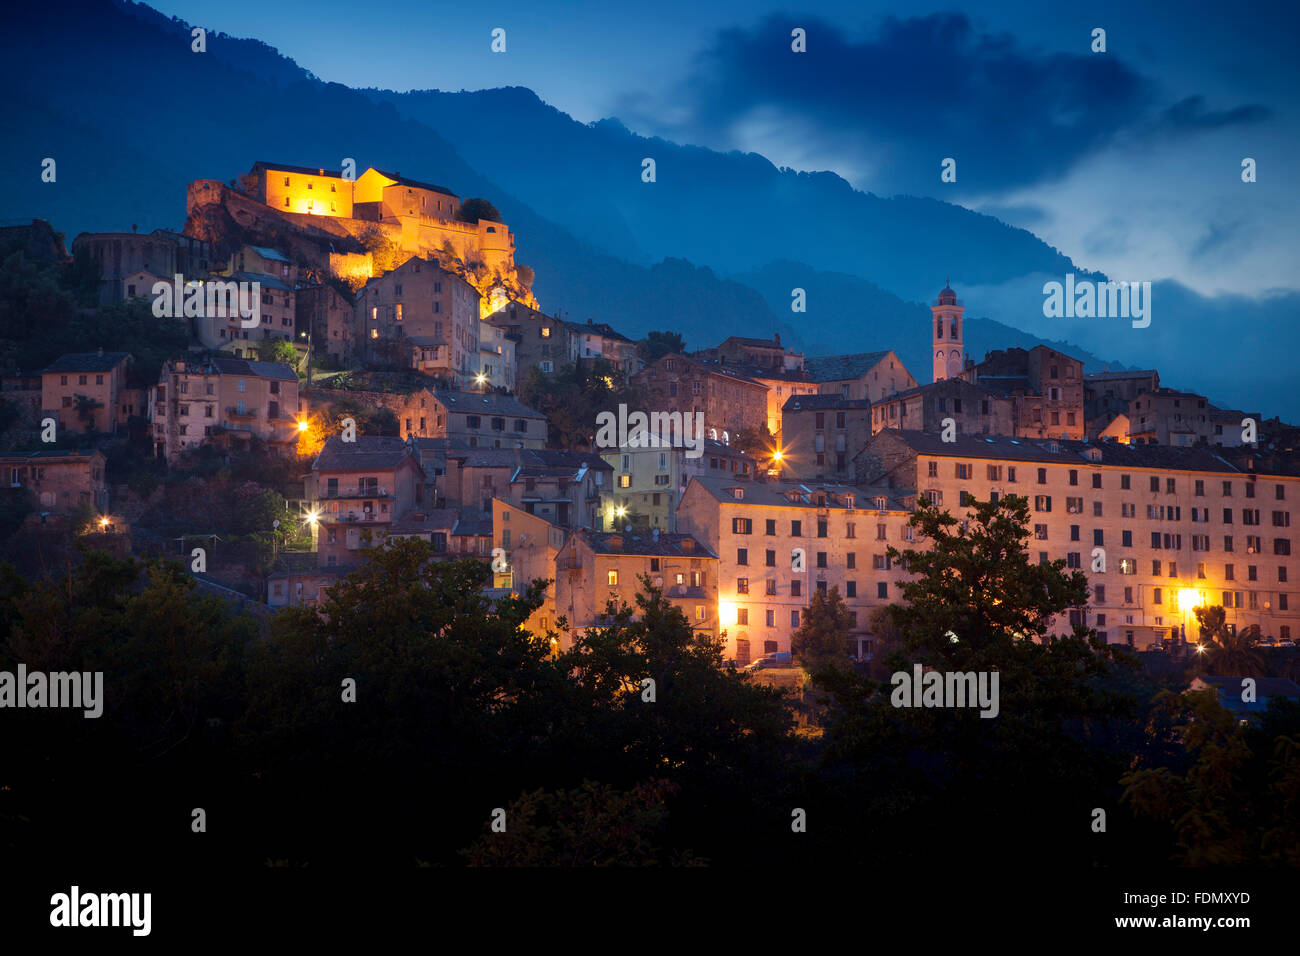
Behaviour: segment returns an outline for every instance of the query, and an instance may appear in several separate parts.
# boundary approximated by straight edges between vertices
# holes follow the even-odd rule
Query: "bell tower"
[[[946,280],[945,288],[939,293],[936,305],[930,307],[932,312],[932,330],[933,380],[937,382],[949,378],[959,378],[964,368],[963,321],[964,306],[959,305],[956,294]]]

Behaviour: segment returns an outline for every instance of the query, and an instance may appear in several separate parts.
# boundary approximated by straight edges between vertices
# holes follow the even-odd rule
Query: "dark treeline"
[[[956,867],[1111,867],[1168,863],[1296,864],[1300,845],[1300,707],[1278,706],[1256,727],[1243,728],[1206,695],[1178,696],[1145,677],[1125,650],[1104,647],[1090,631],[1034,643],[1060,611],[1086,602],[1086,578],[1061,566],[1030,564],[1024,546],[1027,505],[1011,497],[999,505],[977,504],[969,528],[932,509],[919,510],[913,522],[935,547],[901,555],[914,576],[892,613],[890,671],[923,662],[942,670],[999,672],[1000,700],[996,719],[968,710],[895,708],[889,688],[830,661],[815,670],[823,734],[797,730],[784,694],[723,667],[720,650],[654,591],[555,657],[548,637],[522,629],[541,592],[489,605],[482,562],[440,560],[420,541],[392,541],[335,588],[322,610],[293,608],[259,619],[198,593],[179,565],[121,560],[90,551],[64,573],[36,582],[0,574],[0,670],[104,671],[104,715],[88,720],[77,710],[4,709],[0,771],[0,851],[69,861],[116,859],[154,866],[441,866],[523,864],[795,865],[819,861],[902,866],[932,854]],[[488,829],[495,808],[506,809],[506,833]],[[207,833],[190,831],[195,807],[205,810]],[[806,814],[806,833],[791,829],[796,809]],[[654,702],[643,699],[646,677],[654,680]],[[343,700],[348,679],[355,681],[355,703]]]

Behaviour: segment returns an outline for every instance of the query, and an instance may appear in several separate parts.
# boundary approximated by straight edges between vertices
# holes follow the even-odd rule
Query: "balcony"
[[[246,407],[241,409],[237,406],[228,406],[225,410],[226,415],[231,418],[254,420],[257,416],[257,411],[256,407]]]
[[[361,485],[354,488],[325,488],[320,495],[321,500],[355,499],[365,498],[374,499],[386,498],[390,499],[394,497],[387,486],[379,485]]]

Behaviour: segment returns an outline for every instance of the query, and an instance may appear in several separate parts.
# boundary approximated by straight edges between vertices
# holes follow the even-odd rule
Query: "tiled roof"
[[[478,537],[491,536],[493,531],[492,513],[477,508],[465,507],[458,510],[458,521],[451,534],[458,536],[473,536]]]
[[[1118,380],[1153,377],[1157,374],[1156,370],[1150,369],[1143,370],[1121,371],[1109,371],[1093,373],[1084,373],[1084,381],[1097,381]]]
[[[435,390],[435,397],[446,406],[448,410],[467,413],[492,414],[520,417],[545,418],[543,414],[525,405],[510,395],[493,392],[486,393],[446,390]]]
[[[291,367],[283,363],[274,363],[234,358],[213,358],[210,363],[220,374],[241,375],[297,382],[298,377]]]
[[[832,356],[809,357],[805,359],[805,370],[810,381],[821,382],[855,378],[860,377],[870,370],[889,354],[889,350]]]
[[[285,164],[273,163],[265,161],[256,161],[253,167],[254,170],[274,170],[304,175],[332,177],[338,179],[342,178],[341,172],[336,172],[330,169],[310,168]]]
[[[973,390],[995,397],[1002,397],[1001,393],[982,384],[971,383],[963,379],[944,379],[938,382],[926,383],[888,396],[884,401],[891,401],[910,397],[944,389]]]
[[[375,171],[386,177],[406,186],[430,190],[457,198],[456,194],[441,186],[426,183],[403,177],[396,173],[390,173],[375,167]]]
[[[586,323],[567,321],[564,323],[571,331],[582,334],[596,334],[603,337],[628,342],[634,341],[619,333],[606,323]]]
[[[1170,446],[1041,438],[1015,438],[1003,436],[956,435],[954,441],[944,442],[939,434],[908,430],[902,431],[889,429],[878,433],[866,447],[886,436],[894,436],[918,453],[932,456],[1027,461],[1047,463],[1141,468],[1228,473],[1242,473],[1240,469],[1210,448]],[[1099,460],[1093,461],[1087,454],[1100,455]]]
[[[354,442],[344,442],[341,436],[330,436],[312,466],[318,471],[384,469],[395,468],[409,453],[409,449],[402,439],[395,437],[358,435]]]
[[[717,557],[705,544],[688,534],[660,532],[657,536],[652,532],[595,532],[584,529],[577,532],[596,554],[624,554],[637,556]]]
[[[292,260],[277,250],[268,247],[254,246],[250,246],[251,249],[263,258],[288,263]]]
[[[457,509],[426,509],[412,511],[390,525],[389,529],[390,533],[399,534],[426,533],[436,531],[451,531],[457,526],[459,515]]]
[[[54,362],[45,368],[42,372],[72,372],[76,373],[95,372],[109,372],[120,363],[131,358],[130,352],[90,352],[88,353],[67,353],[58,357]]]
[[[771,507],[789,507],[802,508],[815,507],[817,492],[828,492],[827,509],[844,509],[847,494],[854,496],[856,510],[872,510],[874,498],[884,497],[892,510],[903,510],[898,491],[871,485],[849,485],[811,481],[783,481],[775,482],[738,480],[734,477],[705,475],[692,477],[691,484],[698,484],[720,502]],[[743,498],[736,498],[733,489],[742,489]]]
[[[831,409],[841,410],[856,409],[869,409],[872,403],[866,399],[847,399],[839,395],[831,394],[815,394],[811,395],[794,395],[787,399],[781,408],[784,412]]]
[[[262,286],[280,291],[293,291],[291,287],[278,277],[264,273],[251,273],[238,271],[229,276],[214,276],[212,281],[225,281],[229,279],[250,283],[255,282]]]

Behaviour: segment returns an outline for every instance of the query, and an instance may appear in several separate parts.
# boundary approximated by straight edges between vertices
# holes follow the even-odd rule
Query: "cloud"
[[[754,27],[721,30],[698,57],[686,81],[672,93],[672,115],[641,98],[619,104],[630,125],[684,141],[761,152],[779,164],[806,166],[807,157],[835,157],[836,168],[859,188],[879,193],[938,194],[941,161],[948,156],[957,160],[956,196],[993,195],[1017,188],[1060,180],[1084,158],[1102,152],[1122,134],[1166,137],[1262,120],[1270,113],[1259,105],[1209,111],[1202,96],[1190,96],[1158,113],[1156,85],[1114,54],[1068,54],[1027,49],[1010,34],[983,32],[961,13],[944,13],[921,17],[884,19],[874,34],[853,38],[839,25],[809,16],[769,16]],[[807,31],[807,53],[791,51],[791,31],[798,26]]]

